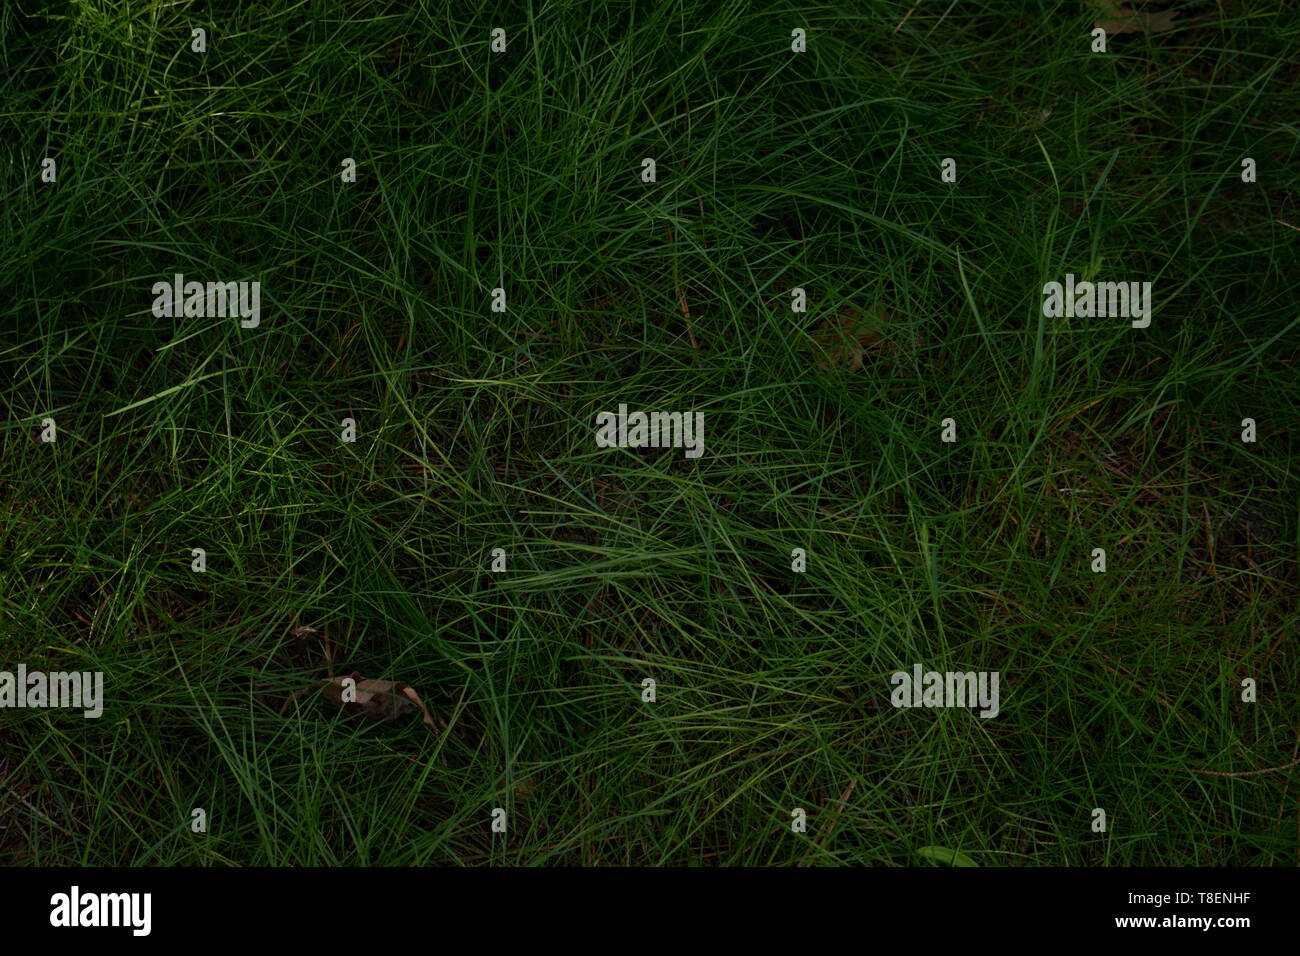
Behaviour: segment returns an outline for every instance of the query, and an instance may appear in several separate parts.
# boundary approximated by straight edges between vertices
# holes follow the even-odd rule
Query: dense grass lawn
[[[1297,478],[1300,314],[1300,15],[1282,0],[1194,5],[1172,30],[1115,35],[1095,54],[1085,2],[859,2],[198,2],[25,0],[0,6],[0,150],[4,256],[0,263],[0,670],[103,672],[103,715],[34,706],[0,710],[0,862],[15,864],[940,864],[963,857],[981,865],[1295,865],[1300,857],[1300,681]],[[999,709],[894,706],[892,673],[997,672]],[[598,413],[702,413],[702,450],[598,445]],[[1068,281],[1151,282],[1149,325],[1121,314],[1045,314],[1043,288]],[[352,674],[409,683],[430,708],[387,723],[340,711],[320,689]],[[155,310],[154,283],[260,282],[260,319]]]

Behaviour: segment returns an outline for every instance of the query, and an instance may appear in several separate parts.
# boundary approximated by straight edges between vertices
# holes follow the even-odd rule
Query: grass
[[[1300,27],[1286,3],[1224,0],[1194,25],[1159,35],[1112,36],[1105,56],[1089,52],[1091,15],[1082,3],[584,3],[85,2],[0,6],[4,257],[1,261],[0,668],[103,670],[107,703],[99,721],[69,710],[0,711],[0,861],[12,864],[460,864],[1295,865],[1300,859],[1300,652],[1297,646],[1297,332]],[[1042,317],[1042,286],[1067,274],[1154,284],[1152,322]],[[1001,713],[890,707],[890,673],[924,667],[1001,673]],[[328,672],[409,681],[431,706],[440,728],[345,717],[313,690]],[[618,408],[705,413],[705,454],[595,447],[594,415]],[[224,318],[154,318],[151,285],[178,272],[201,281],[260,280],[261,326]],[[190,27],[207,28],[207,53],[190,52]],[[57,443],[36,441],[45,417],[56,419]],[[957,159],[957,183],[939,181],[942,158]],[[792,28],[807,29],[807,53],[790,52]],[[205,808],[208,833],[190,832],[192,808]],[[56,158],[57,183],[40,182],[43,157]],[[508,31],[505,53],[488,50],[494,26]],[[791,832],[792,808],[807,809],[807,833]],[[505,836],[489,828],[495,806],[508,811]],[[807,573],[791,571],[791,549],[807,549]],[[793,287],[807,290],[808,312],[791,312]]]

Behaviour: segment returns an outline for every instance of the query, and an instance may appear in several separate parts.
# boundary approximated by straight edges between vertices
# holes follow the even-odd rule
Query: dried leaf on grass
[[[1170,10],[1147,12],[1120,5],[1110,0],[1089,0],[1089,5],[1097,11],[1098,17],[1094,23],[1094,28],[1103,28],[1109,36],[1138,33],[1157,33],[1166,32],[1180,26],[1181,22],[1175,21],[1178,11]]]
[[[363,716],[369,719],[392,722],[407,713],[419,710],[425,723],[431,728],[436,729],[436,724],[414,688],[404,682],[379,679],[363,679],[355,672],[348,677],[335,677],[325,682],[322,693],[331,703],[350,714]],[[344,700],[345,681],[355,681],[355,700]]]
[[[823,321],[812,337],[827,357],[817,366],[824,371],[847,365],[848,371],[855,371],[862,366],[865,353],[870,349],[887,348],[880,329],[889,322],[889,315],[876,303],[867,318],[861,318],[857,310],[850,306],[843,307],[837,316]]]

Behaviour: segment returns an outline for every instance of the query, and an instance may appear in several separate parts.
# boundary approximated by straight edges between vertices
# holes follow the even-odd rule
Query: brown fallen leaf
[[[883,339],[880,329],[890,320],[888,315],[876,302],[868,319],[861,319],[858,312],[851,306],[844,306],[837,316],[823,321],[812,337],[828,358],[818,363],[823,372],[846,363],[849,371],[855,371],[862,366],[864,355],[867,349],[882,347]]]
[[[1111,0],[1089,0],[1089,5],[1096,9],[1099,15],[1094,22],[1094,28],[1103,28],[1109,36],[1147,32],[1152,33],[1168,32],[1183,23],[1174,21],[1179,11],[1169,10],[1149,12],[1136,10],[1116,3]]]
[[[427,707],[425,706],[414,688],[399,681],[400,691],[408,700],[413,702],[421,711],[423,722],[428,725],[431,729],[437,729],[437,725],[431,716]]]
[[[418,709],[422,714],[424,723],[436,730],[436,725],[415,689],[405,682],[380,679],[363,679],[355,672],[347,677],[334,677],[323,683],[322,694],[332,703],[349,714],[358,715],[374,720],[394,721],[403,715]],[[345,682],[350,680],[355,682],[355,700],[344,700]]]

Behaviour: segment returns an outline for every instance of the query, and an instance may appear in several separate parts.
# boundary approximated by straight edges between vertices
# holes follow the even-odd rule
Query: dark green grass
[[[178,4],[102,2],[0,5],[3,457],[0,461],[0,668],[104,670],[108,706],[98,722],[69,711],[0,710],[0,862],[49,864],[342,863],[919,863],[928,845],[957,850],[983,865],[1297,864],[1300,826],[1296,353],[1300,162],[1300,24],[1286,3],[1223,3],[1190,29],[1111,39],[1107,56],[1091,55],[1083,3],[921,4],[893,3]],[[324,674],[327,637],[335,672],[410,681],[431,705],[444,729],[344,718],[310,689]],[[1042,318],[1040,287],[1069,273],[1154,282],[1153,321]],[[1000,671],[1001,714],[892,708],[888,675],[920,661],[927,669]],[[152,316],[151,284],[177,272],[202,280],[261,280],[262,323]],[[596,448],[594,414],[618,407],[705,412],[705,453]],[[886,313],[856,369],[824,329]],[[189,52],[190,26],[209,30],[207,54]],[[42,417],[57,420],[57,444],[35,442]],[[808,53],[790,54],[791,28],[808,29]],[[942,157],[958,159],[958,184],[940,183]],[[58,160],[58,183],[38,181],[43,156]],[[209,833],[190,833],[191,808],[207,810]],[[808,290],[808,314],[790,312],[793,286]],[[492,548],[508,550],[508,571],[488,573]],[[494,806],[509,811],[506,836],[489,830]],[[339,182],[342,157],[358,160],[358,182]],[[808,810],[808,833],[791,833],[791,808]],[[492,27],[507,29],[506,53],[488,51]],[[641,158],[657,159],[658,182],[640,182]],[[808,549],[808,573],[790,572],[794,547]],[[1259,442],[1240,442],[1242,418],[1258,421]],[[1259,182],[1240,182],[1244,156],[1257,159]],[[357,420],[357,443],[339,442],[343,417]],[[1258,681],[1258,703],[1240,701],[1244,677]],[[1106,574],[1089,570],[1094,547],[1107,549]],[[657,680],[657,702],[640,701],[642,678]],[[957,443],[939,441],[945,417],[957,420]]]

